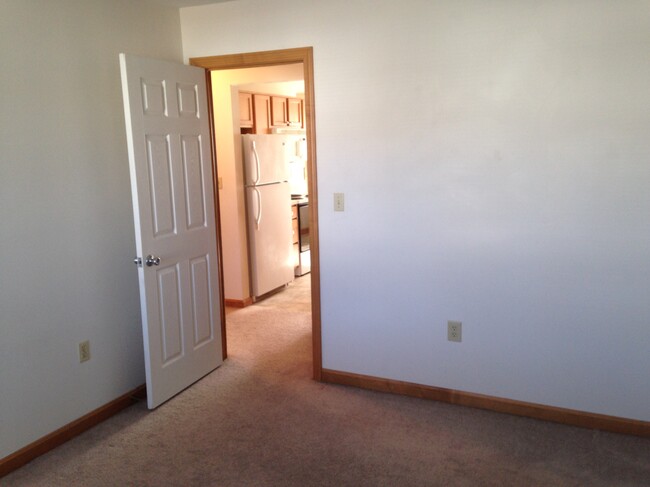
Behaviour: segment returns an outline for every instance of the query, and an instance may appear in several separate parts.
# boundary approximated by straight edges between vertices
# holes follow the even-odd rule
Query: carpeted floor
[[[220,368],[152,413],[143,401],[1,480],[0,486],[402,486],[410,485],[493,486],[650,486],[650,440],[587,430],[422,400],[312,382],[308,276],[259,304],[240,310],[230,310],[227,317],[229,358]]]

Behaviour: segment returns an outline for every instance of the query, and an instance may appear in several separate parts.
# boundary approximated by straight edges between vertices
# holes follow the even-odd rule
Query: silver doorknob
[[[146,256],[145,261],[146,266],[150,267],[154,265],[157,266],[159,265],[161,260],[160,257],[154,256],[150,254],[151,255]]]

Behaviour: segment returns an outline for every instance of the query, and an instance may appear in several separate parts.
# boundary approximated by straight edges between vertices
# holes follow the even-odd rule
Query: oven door
[[[311,269],[310,246],[310,230],[309,207],[308,203],[298,204],[299,249],[299,263],[295,271],[296,276],[301,276],[309,273]]]
[[[304,252],[310,250],[310,232],[309,211],[309,207],[308,202],[304,204],[300,204],[298,208],[299,212],[298,218],[299,224],[299,240],[300,252]]]

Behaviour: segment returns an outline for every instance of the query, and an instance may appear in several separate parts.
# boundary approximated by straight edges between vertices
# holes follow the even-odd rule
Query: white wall
[[[135,250],[128,164],[118,58],[121,51],[178,61],[182,59],[178,10],[127,0],[2,0],[0,19],[0,82],[2,90],[0,122],[0,459],[145,382],[137,273],[132,261]],[[90,339],[91,361],[78,364],[77,342]]]
[[[224,291],[226,299],[239,300],[250,299],[245,203],[243,167],[241,161],[239,114],[238,96],[239,90],[296,97],[296,87],[295,80],[303,78],[303,65],[296,64],[254,68],[212,71],[213,98],[217,160],[217,175],[221,178],[223,187],[219,192],[219,198],[223,255]]]
[[[321,260],[323,360],[327,368],[649,421],[650,352],[650,136],[650,2],[642,1],[577,0],[572,2],[503,0],[497,1],[355,0],[244,0],[181,10],[184,57],[314,46]],[[446,320],[463,321],[463,343],[446,341]],[[332,192],[346,193],[346,212],[332,212]]]

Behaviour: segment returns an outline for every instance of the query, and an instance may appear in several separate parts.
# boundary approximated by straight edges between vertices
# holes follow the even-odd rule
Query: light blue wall
[[[126,0],[3,0],[0,12],[0,86],[2,90],[0,120],[0,459],[145,382],[137,277],[132,260],[135,250],[130,188],[118,55],[122,51],[165,59],[182,60],[179,10]],[[90,339],[91,361],[78,363],[77,342]]]
[[[650,420],[648,377],[650,366],[650,158],[650,4],[646,1],[502,1],[276,0],[241,0],[218,5],[181,9],[184,57],[192,57],[308,46],[314,47],[322,301],[323,362],[326,368],[642,420]],[[463,321],[463,343],[446,341],[446,320]],[[332,212],[332,193],[346,194],[346,212]]]

